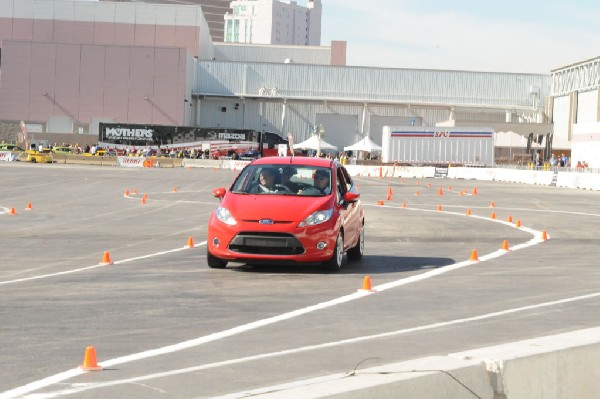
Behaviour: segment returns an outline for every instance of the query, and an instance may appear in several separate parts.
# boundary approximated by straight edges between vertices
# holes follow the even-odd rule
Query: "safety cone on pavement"
[[[474,187],[472,193],[472,195],[478,195],[478,192],[477,187]]]
[[[475,249],[473,249],[471,253],[470,260],[473,261],[479,261],[478,254],[477,255],[477,250]]]
[[[418,191],[416,191],[415,196],[420,196],[420,192]]]
[[[406,208],[407,206],[406,202],[402,202],[401,206],[402,208]]]
[[[379,200],[377,203],[377,205],[382,206],[384,205],[384,201],[383,200]]]
[[[442,206],[440,205],[437,206],[437,211],[442,211]]]
[[[443,189],[441,186],[438,190],[438,195],[442,196],[444,195],[443,193]]]
[[[103,367],[98,365],[96,357],[96,351],[94,346],[88,346],[85,352],[83,364],[78,367],[81,369],[87,371],[96,371],[103,370]]]
[[[134,194],[138,194],[138,191],[135,187],[133,191]]]
[[[143,204],[146,204],[147,200],[147,197],[145,196],[143,196],[141,200],[142,205]]]
[[[491,219],[496,219],[496,214],[497,213],[493,212],[491,214]]]
[[[508,222],[511,223],[513,222],[513,219],[511,215],[509,215],[507,219]]]
[[[28,211],[32,210],[32,206],[31,202],[28,202],[27,206],[26,206],[25,210]]]
[[[466,215],[469,216],[471,216],[472,213],[470,209],[467,209],[466,211]]]
[[[187,248],[194,248],[194,244],[193,237],[190,236],[187,241],[187,244],[184,246]]]
[[[522,226],[521,224],[521,220],[519,219],[517,219],[516,223],[516,227],[520,228]]]
[[[129,196],[130,198],[130,193],[129,189],[127,189],[124,194],[124,197],[128,198]]]
[[[177,188],[175,187],[173,187],[172,192],[175,192],[173,193],[177,192]]]
[[[16,211],[14,207],[13,206],[10,210],[9,214],[12,215],[16,215]]]
[[[103,253],[103,257],[101,262],[99,263],[102,265],[112,265],[113,263],[111,260],[110,255],[108,251],[106,251]]]
[[[490,208],[494,208],[495,206],[495,202],[493,201],[491,201],[489,206]]]
[[[387,196],[387,201],[392,200],[392,188],[393,187],[389,186]]]
[[[372,289],[371,280],[370,276],[365,276],[363,280],[363,285],[361,289],[358,290],[360,291],[373,292],[374,290]]]
[[[542,240],[548,240],[548,236],[546,231],[544,231],[546,230],[542,231]]]
[[[502,248],[500,249],[507,251],[509,251],[509,244],[507,240],[504,240],[502,244]]]

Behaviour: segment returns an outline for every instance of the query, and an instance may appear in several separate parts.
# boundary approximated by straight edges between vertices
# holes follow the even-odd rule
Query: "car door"
[[[360,227],[360,216],[358,211],[358,207],[356,203],[344,203],[343,198],[344,194],[352,189],[352,182],[346,170],[340,165],[337,170],[336,177],[337,203],[340,208],[340,213],[345,234],[344,243],[345,249],[353,245],[357,241]]]

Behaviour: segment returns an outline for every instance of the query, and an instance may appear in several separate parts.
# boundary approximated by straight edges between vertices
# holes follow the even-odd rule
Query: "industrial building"
[[[496,133],[496,147],[509,149],[502,156],[509,160],[527,144],[527,138],[533,136],[532,148],[543,148],[550,137],[555,149],[572,152],[574,160],[581,140],[600,142],[598,99],[599,75],[598,58],[542,74],[477,72],[471,71],[374,68],[346,66],[346,42],[336,41],[327,46],[276,46],[215,43],[200,6],[139,3],[35,0],[0,0],[0,35],[2,54],[0,89],[0,116],[3,140],[15,139],[21,121],[34,130],[44,133],[73,133],[83,135],[97,135],[99,122],[140,123],[188,126],[246,128],[276,132],[284,136],[291,134],[296,142],[306,139],[319,127],[324,130],[327,141],[341,148],[368,136],[380,145],[383,126],[479,126],[492,128]],[[585,158],[591,167],[600,167],[600,158],[591,154]]]

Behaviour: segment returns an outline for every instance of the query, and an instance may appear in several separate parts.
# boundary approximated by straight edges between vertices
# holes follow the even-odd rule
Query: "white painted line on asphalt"
[[[75,269],[59,272],[11,280],[4,281],[0,281],[0,286],[3,285],[13,284],[23,282],[48,278],[75,273],[102,267],[111,267],[111,265],[100,264]],[[111,264],[116,265],[134,261],[177,252],[191,248],[185,246],[180,248],[164,251],[126,259],[115,261]],[[194,248],[201,246],[206,245],[206,241],[194,245]]]
[[[296,310],[272,317],[245,324],[226,330],[183,342],[100,362],[99,365],[105,368],[117,365],[172,353],[229,337],[300,316],[306,314],[352,301],[382,291],[423,280],[505,255],[507,251],[499,250],[492,253],[479,257],[479,261],[466,261],[438,268],[424,273],[374,287],[372,292],[366,291],[360,291],[328,301]],[[69,371],[28,384],[0,394],[0,399],[12,399],[57,383],[57,376],[68,375]],[[471,215],[470,217],[508,225],[531,234],[535,237],[523,244],[512,247],[512,252],[521,249],[543,242],[541,232],[523,227],[518,228],[511,223],[500,220]],[[403,333],[435,328],[455,324],[484,319],[492,316],[483,315],[475,317],[440,323],[403,330],[399,330]],[[399,332],[392,332],[333,343],[317,345],[310,347],[314,349],[346,343],[356,342],[399,334]],[[467,217],[463,214],[452,212],[424,209],[392,207],[406,210],[442,213]],[[59,392],[55,392],[51,394],[39,394],[28,396],[30,398],[48,398],[64,395]],[[500,315],[512,313],[530,307],[526,307],[494,313],[490,315]],[[153,254],[125,260],[130,261],[156,256],[158,254]],[[186,248],[179,249],[157,253],[161,254],[179,251]],[[102,386],[98,384],[90,388],[81,387],[77,389],[91,389]],[[159,374],[161,376],[172,375],[173,371]],[[293,349],[290,353],[294,353],[299,349]],[[60,382],[72,377],[64,377]],[[257,359],[264,355],[258,355]],[[287,353],[287,351],[277,353]]]
[[[485,320],[526,311],[532,310],[600,297],[600,292],[515,308],[459,319],[381,333],[302,347],[223,361],[159,373],[155,373],[131,378],[97,383],[79,383],[69,384],[70,388],[49,393],[29,395],[24,397],[30,399],[45,399],[74,394],[89,390],[98,389],[167,377],[248,362],[287,355],[334,347],[377,339],[393,337],[410,333],[429,330],[477,321]],[[238,393],[219,397],[218,399],[233,398],[240,397]],[[255,395],[265,389],[261,388],[255,391],[243,392]],[[103,362],[99,364],[105,367],[110,362]],[[13,398],[16,396],[8,396],[6,398]],[[4,398],[1,394],[0,398]]]

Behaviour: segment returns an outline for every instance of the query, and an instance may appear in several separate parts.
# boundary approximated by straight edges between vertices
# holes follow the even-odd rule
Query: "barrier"
[[[368,368],[360,368],[345,374],[336,374],[303,381],[296,381],[292,384],[260,388],[262,399],[279,399],[294,397],[309,398],[380,398],[458,398],[477,397],[485,399],[512,398],[544,399],[551,398],[596,398],[600,389],[600,370],[597,366],[597,360],[600,355],[600,327],[526,340],[440,356],[434,356]],[[245,392],[249,397],[254,392]]]

